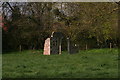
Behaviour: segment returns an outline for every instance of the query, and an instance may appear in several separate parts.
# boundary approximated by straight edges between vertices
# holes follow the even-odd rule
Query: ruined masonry
[[[53,32],[50,38],[48,38],[45,40],[44,49],[44,54],[43,52],[44,55],[57,54],[61,54],[61,43],[63,36],[64,35],[60,32]]]

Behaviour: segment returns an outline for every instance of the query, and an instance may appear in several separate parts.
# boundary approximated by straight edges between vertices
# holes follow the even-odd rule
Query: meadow
[[[73,54],[68,54],[67,52],[63,51],[61,55],[54,55],[46,56],[42,54],[44,52],[41,50],[28,50],[20,52],[16,52],[6,53],[2,55],[2,77],[5,78],[117,78],[118,76],[118,60],[119,62],[118,53],[118,49],[111,49],[113,50],[107,49],[93,49],[91,50],[80,50],[79,53]]]

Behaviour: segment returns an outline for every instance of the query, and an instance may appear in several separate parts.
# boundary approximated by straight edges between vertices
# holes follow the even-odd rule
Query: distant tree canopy
[[[46,3],[39,2],[35,2],[29,3],[31,2],[21,3],[16,2],[12,3],[5,2],[2,4],[3,14],[2,13],[3,21],[3,35],[3,51],[12,51],[16,50],[33,49],[43,49],[44,45],[44,41],[47,37],[51,37],[50,36],[53,31],[63,32],[66,37],[63,41],[63,48],[66,49],[65,47],[66,42],[66,38],[70,38],[71,42],[72,42],[79,45],[80,49],[85,49],[87,44],[88,49],[89,48],[108,48],[110,44],[111,43],[112,43],[112,47],[116,47],[118,38],[117,32],[118,28],[118,5],[115,3],[83,3],[73,2],[65,3],[67,2],[52,3],[44,2]]]

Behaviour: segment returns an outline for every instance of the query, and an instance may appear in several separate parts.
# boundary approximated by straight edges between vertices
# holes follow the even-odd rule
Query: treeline
[[[81,3],[71,2],[67,3],[63,2],[59,3],[49,3],[45,2],[45,3],[40,2],[34,3],[33,2],[19,3],[16,2],[12,3],[4,2],[2,5],[2,12],[3,10],[2,16],[3,22],[2,33],[3,47],[2,45],[3,51],[3,52],[10,51],[30,49],[43,49],[44,45],[44,42],[47,37],[50,37],[51,33],[54,31],[62,32],[64,34],[64,38],[62,44],[63,51],[67,49],[67,39],[68,37],[71,41],[73,45],[77,45],[81,49],[101,48],[108,48],[117,47],[117,43],[118,37],[117,33],[118,27],[118,5],[115,3]]]

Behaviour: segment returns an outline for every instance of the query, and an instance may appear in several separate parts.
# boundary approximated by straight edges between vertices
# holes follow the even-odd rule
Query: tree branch
[[[13,12],[14,10],[14,9],[9,3],[10,2],[6,2],[6,4],[9,4],[8,5]]]

